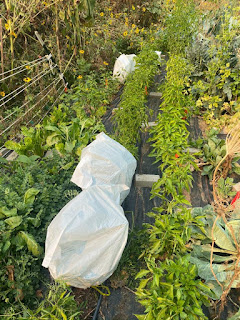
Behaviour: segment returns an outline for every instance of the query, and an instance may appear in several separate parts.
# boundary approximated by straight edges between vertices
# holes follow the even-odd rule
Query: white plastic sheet
[[[97,136],[95,141],[85,148],[83,150],[81,156],[81,160],[74,172],[71,181],[83,189],[87,189],[91,186],[98,185],[111,185],[114,189],[117,185],[121,197],[120,204],[125,199],[129,192],[132,180],[136,167],[136,160],[129,151],[120,144],[106,135],[104,132],[97,135]]]
[[[121,54],[117,59],[115,62],[113,72],[113,76],[117,78],[122,83],[124,83],[125,80],[128,74],[130,74],[133,70],[134,72],[135,65],[136,63],[134,58],[137,56],[134,54],[127,55],[123,54]]]
[[[128,231],[128,222],[124,215],[123,208],[119,205],[127,195],[131,184],[132,178],[136,168],[136,160],[124,147],[107,136],[103,132],[97,136],[96,140],[83,150],[81,160],[72,177],[72,181],[84,189],[81,193],[67,204],[52,221],[48,228],[43,266],[49,269],[51,274],[54,279],[61,279],[73,286],[81,288],[86,288],[94,285],[98,285],[105,281],[116,269],[127,241]]]

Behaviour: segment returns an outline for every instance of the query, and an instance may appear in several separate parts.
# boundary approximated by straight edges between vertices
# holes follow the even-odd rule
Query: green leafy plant
[[[135,71],[127,78],[123,93],[122,98],[114,119],[116,126],[116,131],[115,136],[117,140],[136,156],[137,150],[136,144],[139,139],[140,129],[143,123],[146,123],[147,119],[146,107],[147,97],[147,89],[152,83],[154,75],[156,74],[159,61],[158,55],[152,50],[151,46],[146,46],[137,57]]]
[[[218,192],[223,199],[228,199],[234,197],[236,195],[236,191],[233,191],[233,187],[234,183],[233,178],[229,178],[228,176],[225,180],[222,176],[218,181],[217,184]]]
[[[0,304],[1,311],[7,309],[11,304],[17,308],[19,299],[29,307],[33,307],[36,303],[36,292],[39,288],[43,279],[41,271],[41,263],[45,241],[47,227],[53,218],[69,200],[69,193],[74,193],[74,190],[79,192],[79,189],[71,184],[70,180],[73,169],[73,161],[71,156],[62,158],[55,152],[52,157],[41,160],[32,159],[28,161],[26,156],[21,155],[19,160],[4,164],[1,168],[0,187],[0,218],[1,230],[0,232],[1,244],[0,254],[1,258],[0,277],[1,281]]]
[[[202,159],[204,164],[203,166],[202,175],[208,175],[209,179],[212,180],[213,174],[214,171],[217,165],[222,159],[225,155],[226,153],[226,149],[225,140],[221,139],[217,137],[219,131],[213,128],[208,132],[207,136],[207,140],[203,141],[202,150],[202,154],[200,154],[200,158]],[[228,165],[229,166],[225,169],[229,169],[229,173],[235,172],[235,173],[239,174],[240,172],[240,168],[238,163],[239,157],[234,157]],[[224,167],[222,171],[224,175]]]
[[[236,247],[235,240],[236,240],[239,245],[240,218],[238,205],[229,217],[226,224],[224,220],[215,213],[212,206],[209,205],[203,208],[193,208],[192,212],[193,216],[202,216],[202,220],[204,227],[202,230],[195,233],[194,240],[192,247],[191,257],[190,261],[197,266],[198,274],[201,278],[205,280],[207,285],[211,288],[215,295],[211,298],[219,299],[222,295],[224,290],[231,288],[235,288],[239,286],[239,277],[233,277],[235,270],[235,264],[239,261],[238,254],[238,250]],[[234,240],[230,229],[234,230],[235,238]],[[214,238],[214,246],[211,245]]]
[[[140,271],[136,278],[144,278],[141,281],[136,293],[140,303],[146,308],[146,315],[137,315],[138,320],[146,320],[187,319],[191,320],[200,319],[207,319],[201,308],[202,304],[208,305],[209,304],[207,296],[211,291],[201,280],[194,280],[197,275],[196,266],[189,262],[189,256],[182,257],[177,255],[175,260],[165,260],[163,263],[158,261],[153,258],[147,260],[147,265],[148,269]]]
[[[31,310],[22,303],[20,303],[22,311],[17,312],[17,313],[13,310],[9,309],[4,317],[6,320],[15,319],[29,319],[34,320],[41,319],[47,320],[51,319],[66,320],[78,320],[82,312],[78,310],[84,306],[78,306],[75,300],[71,290],[66,284],[62,283],[47,284],[47,291],[44,297],[35,310]]]
[[[193,99],[186,89],[186,85],[188,81],[189,69],[184,58],[172,55],[167,63],[167,74],[166,81],[162,88],[163,101],[160,107],[160,110],[156,125],[151,131],[151,139],[153,150],[150,155],[155,157],[157,162],[162,163],[158,166],[162,172],[162,177],[154,185],[152,191],[153,196],[158,196],[164,198],[169,195],[181,203],[184,199],[183,192],[184,189],[188,190],[191,185],[192,178],[190,168],[191,165],[196,167],[193,160],[193,156],[186,152],[188,145],[188,138],[189,134],[186,127],[187,121],[187,116]]]

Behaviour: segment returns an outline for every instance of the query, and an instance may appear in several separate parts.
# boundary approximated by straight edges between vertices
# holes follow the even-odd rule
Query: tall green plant
[[[126,82],[119,107],[114,118],[116,126],[116,132],[115,136],[117,140],[136,156],[137,152],[136,144],[139,139],[140,133],[140,129],[143,123],[146,123],[147,119],[146,107],[147,97],[147,89],[151,84],[156,73],[159,62],[159,56],[149,47],[145,46],[141,53],[136,57],[136,65],[134,73],[129,75]]]

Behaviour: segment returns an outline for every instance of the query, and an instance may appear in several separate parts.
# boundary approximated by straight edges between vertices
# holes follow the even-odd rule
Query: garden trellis
[[[67,87],[67,85],[63,73],[61,73],[57,65],[53,59],[51,53],[49,53],[44,56],[29,62],[23,64],[10,70],[4,72],[0,74],[0,85],[6,80],[10,81],[11,78],[24,72],[26,69],[38,66],[43,66],[43,70],[39,72],[32,78],[24,78],[25,83],[14,90],[5,95],[5,91],[1,91],[2,98],[0,100],[0,108],[6,112],[0,119],[0,139],[5,139],[4,135],[10,135],[12,130],[16,128],[16,126],[23,124],[27,126],[40,123],[47,115],[53,107]],[[33,90],[33,85],[38,86],[39,84],[39,89],[32,99],[28,99],[17,108],[13,108],[12,105],[7,105],[22,96],[18,96],[22,94],[28,89]],[[50,83],[42,89],[40,88],[39,81],[42,79],[48,81],[47,76],[52,78]],[[52,94],[55,98],[54,102],[50,106],[46,107],[49,103],[49,94]],[[0,148],[0,150],[3,149],[4,145]],[[43,64],[47,62],[47,66]],[[15,140],[14,136],[11,140]],[[33,99],[35,103],[32,103]]]

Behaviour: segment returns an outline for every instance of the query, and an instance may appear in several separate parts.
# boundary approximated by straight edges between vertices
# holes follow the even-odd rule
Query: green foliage
[[[226,147],[225,140],[218,138],[217,135],[220,131],[213,128],[207,133],[207,139],[206,139],[202,141],[201,152],[199,156],[204,164],[203,169],[201,173],[203,175],[208,175],[209,179],[212,180],[213,173],[217,165],[222,159],[225,156],[226,152]],[[239,166],[237,162],[239,159],[239,157],[234,157],[231,162],[231,164],[229,168],[229,173],[235,172],[235,173],[239,174],[240,170]]]
[[[194,60],[196,64],[195,72],[193,72],[192,77],[193,81],[192,92],[197,101],[196,105],[206,111],[206,117],[210,123],[211,121],[219,118],[223,113],[227,113],[231,115],[236,111],[240,89],[239,64],[238,60],[239,38],[239,18],[228,6],[216,20],[216,24],[214,28],[215,34],[211,34],[211,37],[207,35],[203,39],[204,44],[200,42],[203,40],[197,40],[193,47],[198,47],[199,51],[198,55],[203,56],[202,50],[206,51],[204,59]],[[189,56],[191,59],[191,54]]]
[[[234,273],[238,251],[230,229],[232,226],[238,245],[240,240],[239,236],[240,226],[240,213],[238,205],[228,220],[226,225],[223,219],[216,214],[212,206],[209,205],[203,208],[193,208],[192,213],[195,217],[200,216],[204,226],[201,231],[196,228],[194,228],[195,233],[192,252],[190,261],[197,266],[198,274],[201,278],[205,280],[207,285],[211,288],[215,295],[211,297],[219,299],[223,292],[222,289],[215,279],[217,278],[225,290],[228,286]],[[213,274],[211,270],[210,259],[211,261],[211,255],[212,235],[216,245],[213,247],[212,266],[215,276]],[[239,286],[239,280],[237,277],[231,284],[232,289]],[[214,221],[215,223],[214,230],[213,227]]]
[[[203,226],[200,217],[192,217],[190,209],[185,206],[191,204],[186,200],[183,192],[191,187],[192,176],[190,166],[195,166],[194,159],[186,149],[188,145],[187,117],[192,103],[192,98],[188,90],[188,82],[191,69],[187,64],[185,59],[180,56],[171,55],[167,63],[167,74],[166,81],[162,88],[163,98],[157,124],[151,131],[152,135],[151,139],[153,148],[151,155],[155,157],[163,176],[152,187],[152,196],[159,196],[162,200],[161,207],[155,209],[158,213],[151,213],[155,220],[153,225],[149,225],[149,246],[144,253],[148,269],[140,271],[136,278],[141,278],[137,293],[140,303],[145,306],[145,315],[138,315],[138,319],[152,320],[179,319],[206,319],[201,308],[201,304],[209,304],[207,295],[212,291],[199,280],[195,280],[197,275],[195,266],[189,262],[186,245],[190,242],[192,226],[202,230]]]
[[[149,238],[149,242],[150,246],[147,251],[150,255],[157,259],[163,260],[167,258],[172,258],[176,254],[182,254],[186,253],[187,249],[186,244],[190,240],[191,234],[191,225],[197,225],[200,229],[202,224],[199,217],[194,218],[191,214],[191,210],[185,207],[180,207],[179,209],[175,210],[170,214],[159,214],[163,209],[159,208],[157,209],[158,213],[149,213],[148,215],[155,218],[154,225],[147,225],[148,229]]]
[[[189,134],[186,127],[187,123],[187,115],[192,102],[192,97],[188,93],[186,86],[188,82],[189,68],[185,59],[179,56],[170,56],[167,65],[167,74],[166,81],[162,88],[163,101],[160,107],[159,115],[157,121],[157,125],[151,130],[152,136],[150,139],[153,149],[151,156],[155,157],[157,162],[162,163],[158,166],[162,172],[162,177],[154,184],[152,192],[153,196],[158,196],[164,198],[170,194],[178,202],[183,201],[183,190],[186,189],[188,190],[191,185],[192,178],[190,169],[190,165],[195,166],[193,157],[189,153],[185,151],[188,146],[188,138]]]
[[[194,280],[197,275],[196,266],[189,262],[189,256],[182,257],[177,255],[175,260],[166,260],[163,262],[159,262],[153,258],[147,260],[148,269],[140,271],[136,278],[144,278],[141,281],[136,293],[139,298],[139,302],[145,307],[147,315],[141,315],[136,317],[140,320],[157,320],[176,319],[174,320],[187,319],[192,320],[199,319],[203,320],[208,318],[204,314],[201,308],[202,304],[209,305],[207,295],[211,290],[199,280]]]
[[[1,259],[0,276],[1,281],[0,304],[0,309],[3,310],[9,306],[9,303],[15,305],[19,292],[21,292],[21,298],[27,306],[31,306],[36,302],[35,294],[42,280],[41,269],[41,263],[47,228],[53,218],[69,200],[68,194],[79,189],[72,185],[70,181],[73,169],[69,164],[73,165],[71,157],[62,158],[55,152],[53,158],[44,158],[44,160],[25,162],[14,161],[2,168],[1,169],[2,174],[0,178],[0,223],[1,227],[0,238],[0,255]],[[10,266],[12,271],[8,271]]]
[[[19,142],[7,141],[4,145],[8,148],[15,151],[21,155],[36,155],[43,157],[47,150],[55,149],[63,156],[70,154],[76,158],[79,158],[82,149],[94,139],[95,135],[101,131],[104,131],[104,127],[96,117],[88,117],[85,112],[81,103],[78,87],[73,88],[73,94],[69,94],[64,100],[65,104],[61,104],[57,107],[55,107],[52,113],[42,124],[28,129],[25,127],[22,128],[22,135],[25,137]],[[98,112],[102,108],[98,105],[99,101],[97,101],[95,106],[99,106]],[[72,99],[74,102],[71,109]],[[97,94],[101,94],[99,90]]]
[[[234,183],[233,178],[229,178],[228,176],[225,180],[222,176],[218,181],[217,186],[218,192],[220,196],[224,199],[229,199],[229,197],[234,197],[236,195],[236,191],[233,191],[232,192]]]
[[[187,47],[192,43],[193,37],[197,30],[197,23],[198,21],[197,10],[193,1],[177,0],[174,8],[168,16],[167,16],[165,21],[166,27],[163,34],[164,39],[164,43],[166,50],[173,54],[184,54]]]
[[[16,314],[13,310],[11,315],[11,308],[7,311],[7,315],[3,318],[7,320],[14,319],[26,319],[35,320],[39,319],[44,320],[54,319],[63,320],[78,320],[82,312],[79,311],[79,307],[74,299],[71,289],[63,283],[55,283],[48,286],[48,290],[43,300],[39,304],[37,308],[33,311],[29,309],[23,304],[21,302],[22,313],[21,311]]]
[[[136,58],[136,65],[135,70],[127,79],[119,106],[114,119],[116,126],[116,132],[115,136],[117,140],[131,152],[135,155],[137,154],[137,149],[136,144],[140,137],[139,131],[143,123],[146,123],[147,119],[146,109],[147,95],[147,89],[151,84],[156,73],[159,62],[158,55],[151,48],[146,46]]]

